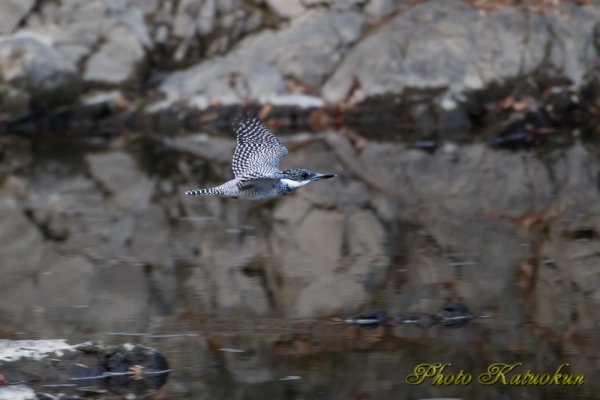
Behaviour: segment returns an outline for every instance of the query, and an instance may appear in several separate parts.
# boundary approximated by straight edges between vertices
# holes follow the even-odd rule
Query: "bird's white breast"
[[[310,180],[296,181],[283,178],[285,179],[281,179],[281,182],[285,184],[290,188],[293,190],[303,186],[311,182]]]

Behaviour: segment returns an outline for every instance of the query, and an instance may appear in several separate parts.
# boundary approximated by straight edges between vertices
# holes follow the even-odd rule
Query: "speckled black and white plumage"
[[[237,140],[237,145],[233,156],[232,165],[234,176],[247,178],[252,177],[277,177],[280,171],[279,167],[281,159],[288,154],[288,150],[273,133],[272,133],[256,118],[249,115],[240,115],[234,120],[233,127]]]
[[[233,156],[232,165],[234,179],[214,188],[198,189],[186,191],[186,195],[213,195],[223,197],[251,200],[263,200],[283,196],[298,188],[316,180],[330,178],[334,176],[330,174],[318,174],[306,169],[293,169],[281,171],[279,166],[281,159],[288,154],[287,148],[255,117],[243,114],[234,119],[233,128],[237,138],[237,145]]]

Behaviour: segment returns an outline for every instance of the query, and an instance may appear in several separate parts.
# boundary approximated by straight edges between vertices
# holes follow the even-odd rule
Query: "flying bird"
[[[288,154],[288,150],[275,135],[266,128],[260,120],[250,115],[242,114],[233,121],[233,129],[237,137],[237,142],[232,161],[233,179],[217,187],[191,190],[185,191],[186,195],[207,195],[248,200],[265,200],[284,196],[295,190],[312,182],[337,176],[333,174],[320,174],[307,169],[291,169],[280,171],[280,160]]]

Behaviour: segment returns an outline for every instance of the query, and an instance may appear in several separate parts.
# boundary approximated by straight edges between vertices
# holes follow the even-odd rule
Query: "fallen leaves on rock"
[[[130,379],[135,380],[139,380],[143,379],[143,373],[144,367],[136,364],[130,367],[129,368],[130,375]]]
[[[311,95],[319,97],[321,96],[321,90],[318,88],[307,84],[295,79],[289,79],[285,82],[287,90],[293,93],[299,93]]]
[[[519,267],[516,273],[516,277],[517,285],[522,289],[527,289],[533,287],[534,280],[535,276],[535,267],[531,263],[527,262],[523,262]]]

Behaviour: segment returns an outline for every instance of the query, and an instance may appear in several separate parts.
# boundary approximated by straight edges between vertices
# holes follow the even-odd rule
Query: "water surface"
[[[339,174],[337,179],[315,183],[277,201],[250,203],[224,199],[183,196],[186,189],[219,184],[231,177],[232,139],[200,133],[168,136],[133,134],[102,138],[4,137],[0,153],[0,261],[0,335],[10,339],[66,338],[73,343],[90,340],[142,343],[156,348],[165,355],[174,371],[154,398],[401,399],[436,397],[485,398],[540,398],[600,395],[598,323],[600,315],[600,158],[595,144],[578,140],[569,146],[545,146],[527,151],[494,150],[484,142],[446,143],[428,152],[403,142],[386,140],[368,141],[346,133],[330,132],[286,136],[291,150],[282,167],[302,167]],[[561,363],[571,363],[570,371],[585,375],[585,385],[577,388],[484,386],[475,382],[465,386],[407,385],[405,379],[419,363],[451,363],[448,372],[467,371],[476,377],[493,363],[524,363],[523,370],[553,373]],[[367,328],[345,323],[343,319],[377,308],[390,314],[435,313],[450,303],[462,303],[493,318],[473,321],[457,330],[438,325],[427,328],[396,324]]]

